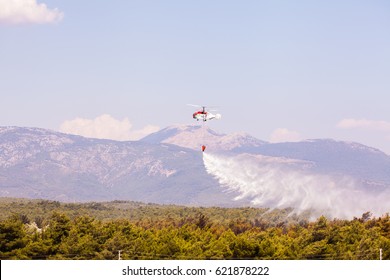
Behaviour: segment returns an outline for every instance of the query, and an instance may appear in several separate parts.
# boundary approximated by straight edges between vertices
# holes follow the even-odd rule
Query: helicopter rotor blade
[[[202,105],[190,104],[186,104],[189,106],[201,108],[206,109],[206,108],[211,110],[208,111],[217,110],[218,110],[219,106],[210,106]]]
[[[201,108],[204,107],[204,106],[192,104],[186,104],[189,106],[196,107],[200,108],[199,107]]]

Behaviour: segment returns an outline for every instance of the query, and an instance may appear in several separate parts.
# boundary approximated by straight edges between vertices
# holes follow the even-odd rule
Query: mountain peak
[[[145,137],[140,141],[157,144],[162,143],[171,144],[195,150],[199,150],[202,145],[205,145],[209,148],[219,151],[229,151],[235,149],[244,147],[249,148],[258,147],[267,142],[259,140],[252,136],[246,133],[241,133],[225,134],[219,133],[208,127],[203,123],[199,125],[176,125],[167,127],[159,131]]]

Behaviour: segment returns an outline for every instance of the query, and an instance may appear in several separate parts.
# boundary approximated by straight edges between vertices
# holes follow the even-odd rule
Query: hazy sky
[[[0,126],[31,126],[118,139],[136,139],[148,132],[174,124],[191,124],[193,109],[187,103],[218,106],[223,119],[208,124],[211,128],[224,133],[244,131],[262,140],[275,141],[293,141],[312,138],[328,138],[358,142],[390,152],[390,1],[331,1],[260,1],[180,1],[114,0],[108,1],[0,0]]]

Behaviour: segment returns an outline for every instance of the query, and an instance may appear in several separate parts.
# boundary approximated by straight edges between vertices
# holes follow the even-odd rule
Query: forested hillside
[[[102,203],[63,203],[41,200],[8,199],[0,198],[0,259],[117,259],[120,251],[122,259],[379,259],[379,252],[382,248],[383,259],[390,259],[390,215],[373,218],[370,213],[362,213],[362,217],[351,220],[332,220],[322,217],[309,223],[304,215],[299,216],[291,213],[291,209],[269,211],[268,209],[250,208],[195,208],[167,205],[144,204],[133,202],[118,201]]]

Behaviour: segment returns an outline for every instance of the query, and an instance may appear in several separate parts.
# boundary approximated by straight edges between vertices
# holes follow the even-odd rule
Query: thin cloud
[[[57,8],[53,9],[49,9],[44,3],[39,3],[35,0],[0,0],[0,23],[11,24],[39,24],[54,23],[58,22],[62,20],[64,16],[63,12],[59,11]]]
[[[278,128],[273,131],[270,137],[270,142],[274,143],[283,142],[297,142],[302,140],[302,138],[300,134],[298,132],[289,130],[285,128]]]
[[[138,140],[147,135],[154,132],[158,131],[159,127],[151,125],[146,126],[139,130],[132,130],[132,125],[127,117],[121,120],[117,120],[108,114],[104,114],[93,119],[77,118],[72,120],[68,120],[63,122],[60,127],[60,131],[66,133],[84,136],[85,137],[97,138],[102,139],[109,139],[123,141],[134,140]]]
[[[361,129],[370,130],[383,131],[390,132],[390,122],[382,121],[378,121],[363,119],[358,119],[348,118],[342,120],[336,125],[338,128],[345,129]]]

